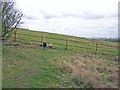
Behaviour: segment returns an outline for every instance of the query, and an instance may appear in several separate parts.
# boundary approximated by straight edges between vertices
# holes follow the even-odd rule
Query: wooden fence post
[[[66,48],[65,48],[67,51],[68,47],[68,39],[66,39]]]
[[[96,44],[96,48],[95,55],[97,55],[98,47],[98,41]]]
[[[13,36],[14,40],[12,41],[16,42],[16,30],[14,33],[14,38]]]
[[[43,35],[41,38],[41,47],[43,43]]]

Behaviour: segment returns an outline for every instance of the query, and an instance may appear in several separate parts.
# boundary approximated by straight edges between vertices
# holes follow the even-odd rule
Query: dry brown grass
[[[118,67],[116,62],[105,60],[99,57],[94,56],[92,55],[84,56],[78,53],[72,53],[71,55],[67,56],[60,57],[58,60],[59,60],[56,65],[58,66],[56,67],[63,67],[65,64],[67,68],[66,69],[72,74],[70,75],[74,75],[80,77],[81,80],[85,82],[90,82],[88,81],[92,82],[93,86],[98,88],[99,87],[117,87],[118,73]],[[109,77],[111,81],[108,80]]]

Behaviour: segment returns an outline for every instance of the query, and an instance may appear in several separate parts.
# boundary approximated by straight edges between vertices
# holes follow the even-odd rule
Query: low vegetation
[[[94,51],[83,49],[85,48],[78,48],[80,49],[68,47],[68,50],[65,50],[65,46],[62,46],[53,44],[53,48],[46,48],[44,51],[42,47],[38,45],[38,42],[30,42],[29,40],[34,39],[40,40],[42,38],[35,38],[31,36],[26,37],[28,36],[17,35],[17,38],[26,39],[28,40],[22,40],[21,41],[17,40],[16,43],[20,43],[16,46],[15,47],[14,42],[9,42],[9,44],[7,44],[3,45],[3,50],[2,54],[3,58],[2,60],[3,68],[3,75],[2,79],[3,83],[3,88],[21,88],[19,87],[28,88],[43,88],[41,87],[50,88],[72,88],[111,88],[109,87],[114,88],[118,87],[118,61],[116,58],[118,54],[116,53],[109,52],[109,53],[98,52],[96,56],[94,52]],[[94,40],[84,38],[80,38],[76,37],[62,35],[44,32],[38,32],[21,29],[17,31],[17,33],[26,34],[38,35],[42,36],[42,35],[50,37],[67,39],[78,40],[91,43]],[[104,40],[99,42],[101,44],[106,44],[111,45],[116,47],[112,47],[108,50],[113,50],[117,52],[117,42],[105,41]],[[45,40],[48,42],[53,43],[51,42],[63,43],[65,43],[61,41],[51,40],[46,38]],[[73,42],[69,43],[73,45],[79,45],[84,46],[86,45]],[[33,44],[29,45],[22,42],[29,42]],[[94,46],[90,44],[91,45],[86,46],[89,47],[94,48]],[[102,46],[102,49],[107,49],[107,45],[106,47]],[[96,42],[95,39],[94,42]]]

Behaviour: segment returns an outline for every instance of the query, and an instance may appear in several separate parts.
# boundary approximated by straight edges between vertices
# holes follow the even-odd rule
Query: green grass
[[[17,34],[17,38],[26,39],[26,40],[19,41],[15,42],[20,44],[16,46],[11,45],[13,44],[3,45],[2,57],[3,71],[2,83],[3,81],[3,88],[19,88],[23,87],[32,88],[43,88],[41,87],[48,88],[57,88],[62,87],[71,88],[69,87],[78,88],[83,88],[100,87],[104,87],[102,88],[109,87],[118,87],[117,83],[118,77],[118,65],[117,61],[113,60],[117,57],[117,53],[111,52],[106,52],[106,53],[98,51],[97,56],[93,55],[95,54],[95,45],[90,43],[92,42],[99,42],[97,41],[89,39],[63,35],[44,32],[29,31],[29,30],[20,29],[16,32],[19,33],[24,34],[35,35],[40,36],[40,37],[36,37],[21,35]],[[68,47],[68,50],[65,50],[65,46],[57,45],[53,44],[53,49],[47,48],[44,51],[42,47],[38,46],[38,43],[42,42],[41,41],[41,35],[42,36],[56,38],[74,40],[89,43],[89,45],[87,44],[69,41],[70,46],[71,45],[78,46],[82,46],[94,49],[92,50],[81,48],[77,49],[77,48]],[[103,41],[99,41],[100,44],[112,45],[114,47],[108,48],[107,46],[103,46],[101,45],[101,49],[103,49],[112,50],[117,52],[117,42]],[[44,40],[50,43],[54,43],[65,44],[65,41],[50,39],[45,38]],[[29,40],[37,40],[41,42],[34,42],[36,46],[32,45],[28,45],[21,42],[29,42],[31,41]]]
[[[0,45],[0,89],[2,89],[2,45]],[[0,42],[1,44],[1,40]]]
[[[97,40],[97,41],[90,39],[82,38],[71,36],[67,36],[58,34],[43,32],[37,32],[37,33],[34,31],[23,30],[25,29],[21,30],[18,30],[17,33],[24,34],[33,35],[38,36],[38,37],[23,35],[21,35],[17,34],[17,38],[27,39],[24,41],[27,42],[27,41],[30,42],[30,40],[34,40],[39,41],[35,43],[39,43],[41,42],[41,38],[42,36],[44,37],[43,41],[46,41],[48,43],[53,43],[62,44],[66,44],[66,41],[64,41],[67,39],[68,39],[68,45],[69,43],[70,47],[67,48],[71,48],[71,46],[76,46],[84,47],[93,49],[95,52],[96,47],[96,43],[98,43],[98,48],[101,52],[103,50],[107,50],[109,51],[104,51],[105,53],[109,53],[110,50],[111,52],[110,51],[111,55],[113,50],[113,53],[118,51],[118,47],[116,46],[118,46],[118,42],[113,42],[101,40]],[[49,37],[56,38],[56,39],[53,39],[47,38],[45,37]],[[58,39],[64,39],[66,39],[65,40],[57,40],[55,40]],[[113,46],[112,47],[108,47],[108,44],[109,46]],[[74,42],[74,41],[80,41],[78,42]],[[107,45],[107,46],[103,46],[103,45]],[[72,41],[70,40],[75,40],[73,41]],[[55,44],[54,46],[56,46]]]

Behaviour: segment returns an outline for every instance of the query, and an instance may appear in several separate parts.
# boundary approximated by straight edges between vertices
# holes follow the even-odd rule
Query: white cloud
[[[34,29],[40,31],[44,31],[58,33],[72,35],[76,36],[91,37],[117,37],[118,35],[117,25],[118,25],[117,19],[118,19],[117,13],[118,5],[118,0],[16,0],[16,1],[18,8],[22,10],[25,16],[24,17],[23,21],[25,22],[24,27],[28,27],[30,29]]]

